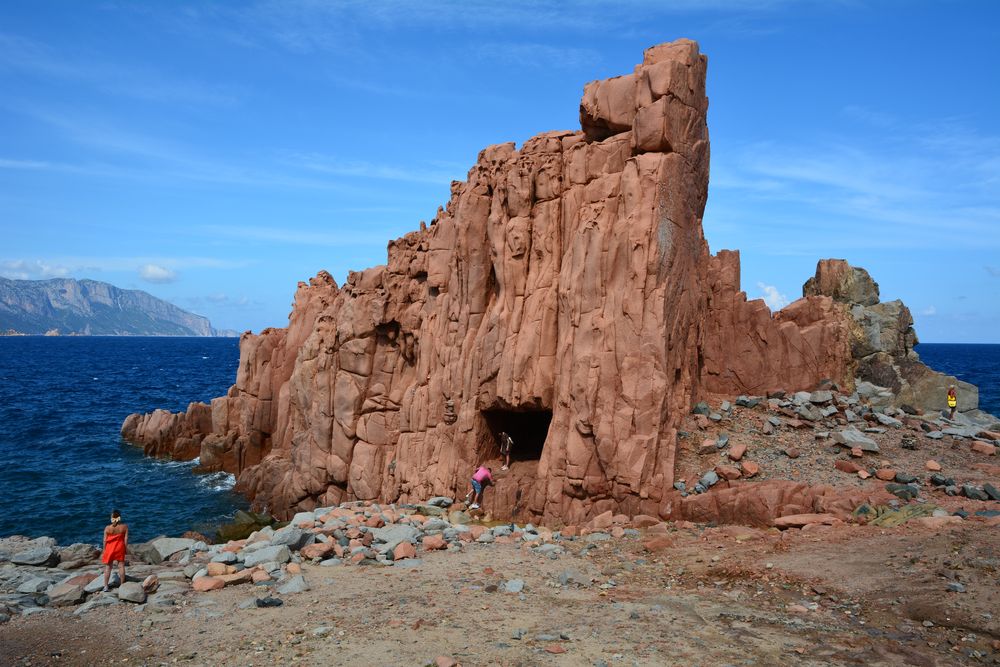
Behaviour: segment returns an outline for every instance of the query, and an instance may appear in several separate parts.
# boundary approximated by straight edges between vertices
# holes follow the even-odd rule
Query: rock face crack
[[[748,300],[740,288],[738,252],[710,254],[700,226],[709,187],[704,58],[693,41],[682,40],[649,48],[632,75],[586,84],[581,105],[581,132],[547,132],[528,139],[518,151],[512,142],[484,148],[464,182],[453,182],[450,201],[428,224],[389,243],[386,264],[350,274],[342,287],[325,271],[298,287],[288,325],[242,336],[237,380],[227,395],[174,414],[163,410],[126,418],[121,435],[151,455],[191,458],[238,475],[237,489],[281,517],[350,500],[418,501],[433,496],[463,496],[476,465],[491,464],[498,483],[485,497],[485,509],[504,518],[519,504],[523,513],[550,522],[580,523],[605,511],[668,516],[678,503],[673,471],[680,421],[706,393],[808,389],[827,378],[846,386],[853,382],[852,332],[860,328],[839,298],[865,294],[863,276],[821,263],[808,295],[773,315],[761,300]],[[515,434],[512,470],[499,473],[498,432]],[[890,308],[877,322],[894,319]]]

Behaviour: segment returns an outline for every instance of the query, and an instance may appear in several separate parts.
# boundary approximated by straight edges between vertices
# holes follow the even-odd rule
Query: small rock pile
[[[245,584],[263,587],[261,599],[274,601],[269,595],[290,595],[311,590],[302,565],[324,567],[420,567],[422,555],[432,551],[453,552],[494,543],[522,543],[540,557],[556,558],[563,553],[565,541],[583,540],[585,552],[613,539],[639,538],[639,528],[651,528],[651,550],[667,546],[655,540],[667,532],[666,524],[653,517],[602,514],[583,526],[567,526],[560,530],[510,523],[487,525],[473,522],[473,517],[448,497],[435,497],[422,504],[388,505],[357,501],[297,514],[281,528],[265,527],[242,539],[211,545],[193,538],[162,537],[129,547],[131,558],[125,583],[113,572],[110,592],[103,592],[103,575],[94,546],[78,544],[59,549],[52,538],[29,539],[17,536],[0,540],[0,623],[14,615],[44,612],[59,607],[75,607],[75,615],[126,602],[144,607],[172,607],[179,597],[193,592],[202,593]],[[505,591],[520,594],[524,581],[512,580],[505,583]],[[63,566],[85,569],[83,573],[67,574]]]
[[[681,477],[673,485],[684,496],[704,493],[721,481],[782,477],[782,472],[765,468],[781,468],[781,460],[795,460],[805,453],[821,452],[833,458],[832,467],[840,473],[884,483],[886,490],[904,501],[918,497],[922,487],[978,501],[1000,501],[1000,493],[992,483],[959,482],[941,473],[943,465],[933,458],[920,462],[925,471],[933,474],[927,479],[895,468],[885,457],[884,444],[904,450],[917,450],[923,446],[967,451],[971,457],[996,455],[1000,446],[1000,423],[985,413],[956,414],[952,420],[937,412],[925,414],[908,406],[894,407],[891,390],[861,381],[854,392],[847,394],[830,382],[813,391],[774,392],[765,396],[738,395],[732,402],[723,399],[716,408],[704,401],[693,408],[688,431],[681,431],[681,437],[692,443],[685,448],[696,455],[701,470]],[[821,474],[821,479],[797,478],[812,483],[839,483],[836,475]],[[782,443],[776,460],[766,442]],[[706,457],[714,460],[709,469],[703,468]],[[799,471],[791,469],[793,480]]]

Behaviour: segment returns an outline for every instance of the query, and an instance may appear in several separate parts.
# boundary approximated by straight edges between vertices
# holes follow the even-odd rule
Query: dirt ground
[[[92,611],[80,617],[55,610],[17,618],[0,627],[0,665],[188,664],[193,665],[427,665],[444,655],[462,665],[907,665],[1000,664],[1000,529],[973,520],[935,530],[908,524],[892,529],[851,525],[783,532],[736,527],[677,529],[670,547],[651,554],[637,537],[601,542],[588,549],[586,540],[569,541],[563,554],[547,557],[518,544],[470,545],[461,552],[428,552],[417,567],[303,567],[311,591],[285,596],[279,608],[240,608],[240,603],[266,595],[265,589],[244,585],[205,594],[188,593],[177,606],[157,609],[122,605]],[[522,579],[523,592],[506,592],[505,581]],[[564,586],[558,577],[569,570],[571,578]]]

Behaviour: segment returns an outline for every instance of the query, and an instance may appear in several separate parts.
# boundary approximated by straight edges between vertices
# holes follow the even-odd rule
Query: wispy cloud
[[[593,67],[601,62],[601,56],[596,50],[588,48],[566,47],[558,47],[546,44],[534,43],[500,42],[481,42],[476,47],[476,55],[482,59],[520,67],[554,68]]]
[[[157,284],[163,284],[175,282],[178,278],[177,272],[166,267],[151,263],[147,263],[139,267],[138,272],[141,279],[146,282]]]
[[[361,161],[345,161],[332,156],[315,153],[306,153],[288,152],[282,160],[284,164],[311,171],[338,176],[436,184],[448,184],[460,174],[417,168],[410,168],[370,163]]]
[[[71,271],[69,267],[40,260],[0,260],[0,276],[18,280],[32,280],[65,277],[69,275]]]
[[[384,225],[374,225],[367,223],[363,226],[366,231],[357,231],[358,225],[347,225],[352,231],[329,232],[279,227],[253,226],[243,226],[233,227],[217,225],[208,225],[198,228],[198,232],[217,238],[221,237],[246,241],[287,244],[299,246],[315,246],[334,247],[379,245],[384,247],[393,234],[401,234],[413,228],[412,221],[407,221],[406,226]]]
[[[13,69],[36,76],[69,81],[90,87],[101,92],[152,102],[197,106],[214,105],[230,106],[237,103],[246,92],[232,85],[208,84],[191,80],[172,80],[162,72],[142,68],[137,65],[128,66],[89,59],[86,54],[62,53],[46,44],[9,33],[0,33],[0,69]]]
[[[790,303],[787,297],[783,294],[779,292],[778,288],[772,285],[768,285],[762,282],[756,283],[762,293],[761,297],[772,311],[777,311]]]
[[[919,314],[923,316],[933,316],[937,314],[936,306],[931,305],[921,310]]]
[[[986,271],[990,276],[1000,278],[1000,266],[988,266],[990,265],[984,267]]]
[[[6,277],[22,279],[34,279],[56,277],[84,277],[105,272],[122,272],[132,274],[145,269],[147,274],[152,277],[165,277],[185,269],[205,268],[220,269],[242,269],[252,265],[250,261],[193,256],[161,257],[137,256],[133,257],[121,256],[79,257],[22,258],[0,259],[0,274]]]
[[[932,247],[1000,248],[1000,138],[979,132],[952,119],[908,125],[869,113],[881,123],[892,123],[891,129],[881,129],[873,141],[868,133],[854,137],[842,137],[808,145],[753,144],[713,156],[711,216],[719,215],[723,222],[754,206],[768,211],[766,223],[778,231],[810,225],[810,235],[790,234],[780,244],[767,241],[769,254],[795,253],[801,247],[833,246],[837,248]]]
[[[359,192],[359,187],[316,176],[320,165],[299,165],[302,171],[314,172],[295,174],[257,159],[253,164],[241,161],[235,156],[214,157],[205,155],[183,143],[133,130],[122,123],[80,111],[74,113],[22,103],[0,102],[0,106],[29,117],[58,131],[66,138],[103,156],[106,162],[77,164],[53,162],[30,158],[0,158],[0,169],[9,169],[74,173],[91,176],[135,180],[150,180],[160,183],[171,181],[199,182],[226,185],[273,188],[300,188]]]
[[[775,27],[752,21],[753,16],[772,15],[785,6],[806,1],[819,5],[831,4],[819,0],[595,0],[567,3],[556,0],[440,0],[428,3],[416,3],[409,0],[381,0],[375,3],[364,0],[260,0],[235,6],[201,4],[178,11],[162,12],[161,21],[187,33],[203,36],[210,34],[247,48],[274,46],[298,54],[322,51],[344,53],[363,60],[371,56],[374,45],[368,36],[375,34],[382,36],[393,31],[417,29],[429,37],[452,32],[479,33],[489,38],[515,30],[547,35],[555,31],[585,35],[603,34],[612,24],[619,35],[649,30],[658,20],[686,14],[697,14],[713,20],[708,30],[759,36],[772,33]],[[858,0],[837,0],[840,5],[857,4]],[[148,6],[131,10],[149,12]]]

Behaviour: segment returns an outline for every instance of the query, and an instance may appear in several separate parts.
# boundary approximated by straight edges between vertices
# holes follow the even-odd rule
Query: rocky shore
[[[849,513],[813,511],[779,517],[766,527],[727,526],[605,513],[580,526],[547,527],[494,522],[443,496],[410,506],[355,502],[299,513],[281,529],[266,527],[245,538],[211,545],[193,538],[164,537],[131,546],[127,581],[104,594],[96,551],[89,545],[56,546],[51,539],[6,538],[0,541],[0,661],[4,664],[271,664],[277,661],[307,664],[574,664],[611,665],[736,659],[741,652],[759,661],[793,659],[806,664],[949,664],[967,658],[1000,665],[1000,619],[994,619],[996,550],[1000,545],[1000,503],[957,494],[923,474],[895,485],[919,489],[915,497],[882,493]],[[101,649],[71,633],[89,627],[114,628],[114,637]],[[718,493],[716,486],[701,476],[705,497]],[[972,448],[965,441],[954,453],[967,458]],[[740,453],[736,445],[721,451],[729,458]]]

